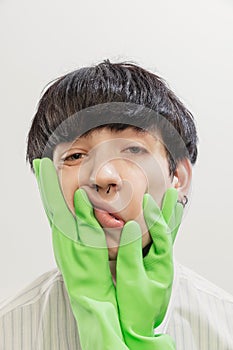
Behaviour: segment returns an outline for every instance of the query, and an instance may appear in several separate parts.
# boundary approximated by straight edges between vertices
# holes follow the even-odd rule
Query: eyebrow
[[[156,135],[155,134],[156,131],[158,132],[158,130],[151,130],[143,129],[132,125],[128,125],[124,128],[121,129],[121,128],[118,129],[113,126],[117,124],[118,123],[114,124],[110,123],[105,125],[96,127],[85,132],[84,134],[77,136],[77,138],[70,142],[74,142],[77,141],[81,138],[87,138],[91,137],[93,133],[97,131],[102,129],[106,129],[116,133],[124,132],[125,130],[130,129],[134,130],[137,134],[143,134],[148,133],[156,140],[158,140],[158,136]]]

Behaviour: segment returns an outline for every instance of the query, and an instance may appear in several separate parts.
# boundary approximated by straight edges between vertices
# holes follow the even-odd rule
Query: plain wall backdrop
[[[64,1],[0,0],[1,63],[0,68],[1,128],[1,170],[0,174],[1,196],[0,271],[1,280],[0,289],[0,300],[13,295],[41,274],[55,266],[50,237],[50,229],[43,209],[34,177],[25,163],[26,137],[42,90],[48,82],[69,71],[82,66],[96,63],[108,58],[114,61],[131,60],[157,73],[166,79],[170,86],[194,114],[199,134],[199,158],[195,167],[190,201],[175,246],[175,255],[178,260],[229,292],[233,294],[233,280],[232,276],[233,256],[232,204],[233,198],[232,180],[233,176],[232,154],[233,134],[232,97],[233,75],[233,20],[233,3],[229,0],[192,0],[158,0],[142,1],[136,0]]]

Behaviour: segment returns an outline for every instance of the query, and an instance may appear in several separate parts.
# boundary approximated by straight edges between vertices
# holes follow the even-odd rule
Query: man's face
[[[172,186],[172,180],[169,174],[168,163],[164,146],[159,138],[147,132],[139,132],[132,128],[128,128],[122,131],[112,131],[106,128],[91,131],[85,136],[80,137],[72,143],[60,143],[55,149],[53,159],[59,178],[64,197],[70,210],[74,213],[74,205],[73,200],[75,191],[79,188],[84,188],[93,206],[96,218],[105,231],[110,260],[116,260],[121,231],[125,223],[130,220],[135,220],[140,224],[142,232],[142,246],[144,247],[150,242],[151,238],[144,220],[142,206],[144,193],[150,193],[160,207],[165,191]]]

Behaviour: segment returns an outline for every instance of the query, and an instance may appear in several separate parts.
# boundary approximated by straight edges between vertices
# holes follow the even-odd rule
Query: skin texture
[[[164,146],[158,135],[137,131],[131,128],[120,131],[114,131],[105,128],[94,130],[86,136],[80,137],[72,143],[61,143],[55,147],[53,159],[64,197],[70,210],[74,213],[74,204],[73,200],[75,191],[79,188],[84,188],[95,210],[95,216],[105,231],[109,255],[109,260],[116,260],[122,227],[127,221],[134,220],[139,223],[142,231],[142,247],[146,246],[151,240],[143,215],[142,206],[143,197],[145,193],[150,193],[160,207],[165,191],[171,187],[181,188],[180,197],[189,183],[184,181],[190,174],[190,169],[187,160],[173,178],[169,174],[168,162]],[[106,223],[106,216],[114,225]],[[111,217],[117,215],[117,220]],[[101,209],[100,213],[96,208]]]

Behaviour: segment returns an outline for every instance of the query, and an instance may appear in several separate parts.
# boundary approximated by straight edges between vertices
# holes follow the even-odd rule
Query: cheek
[[[142,168],[137,166],[133,168],[131,172],[127,174],[128,181],[129,185],[128,187],[130,190],[127,194],[127,203],[128,201],[127,210],[127,219],[130,220],[134,220],[138,218],[141,214],[142,210],[143,195],[147,192],[148,184],[148,180],[147,176],[145,172]]]
[[[144,170],[147,175],[147,180],[148,186],[147,191],[154,199],[161,208],[162,201],[164,194],[169,187],[171,187],[171,179],[169,175],[169,172],[168,163],[166,158],[161,157],[156,159],[154,158],[152,159],[154,160],[144,164]]]
[[[77,169],[74,168],[76,167],[71,167],[63,166],[62,168],[57,170],[57,172],[61,187],[65,200],[70,210],[74,213],[74,207],[73,200],[75,191],[79,188],[78,179],[78,173]]]

